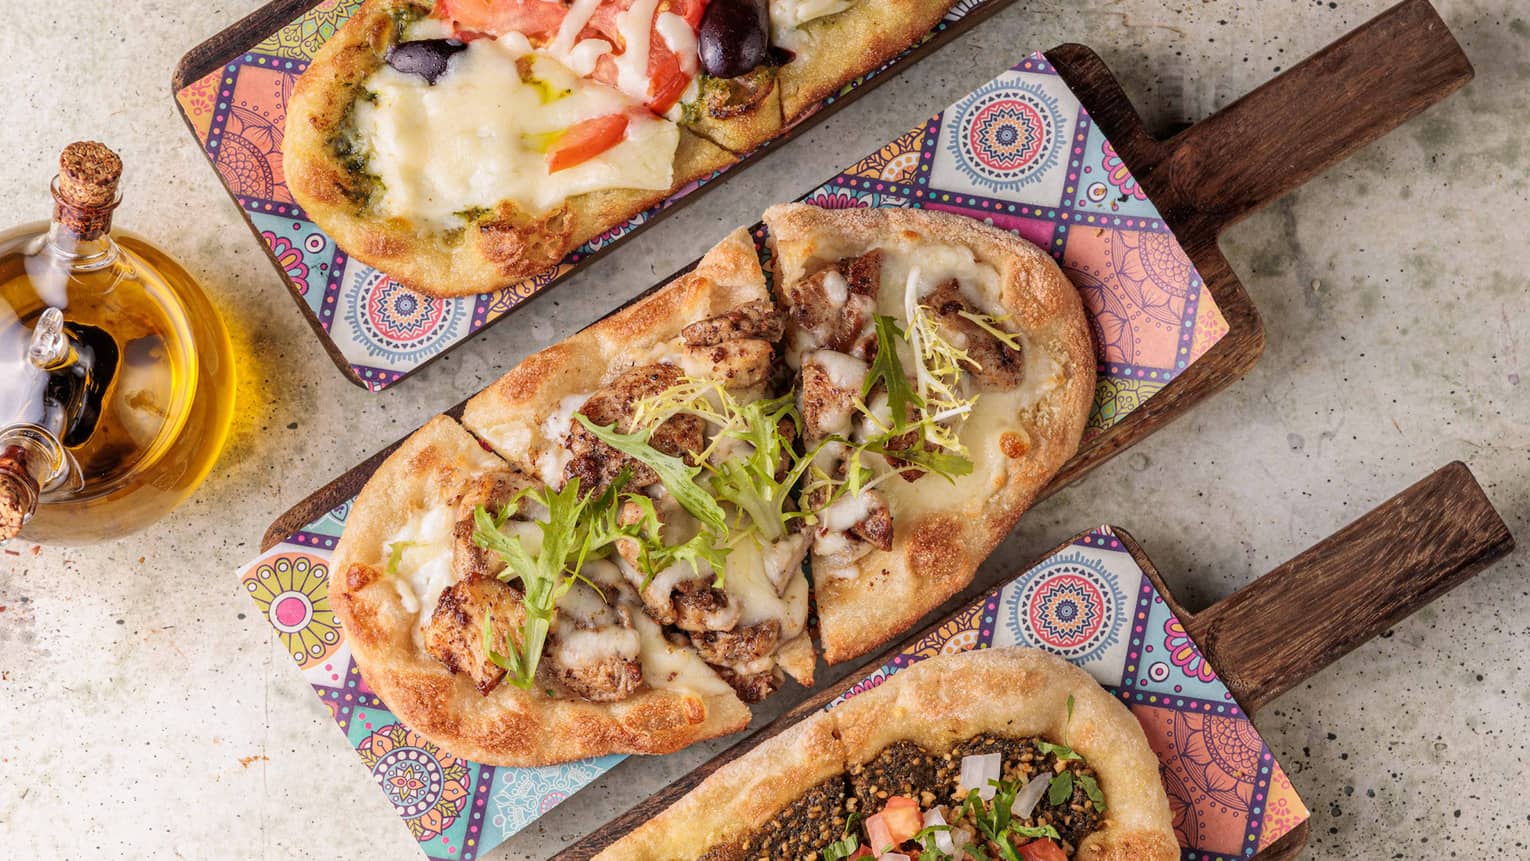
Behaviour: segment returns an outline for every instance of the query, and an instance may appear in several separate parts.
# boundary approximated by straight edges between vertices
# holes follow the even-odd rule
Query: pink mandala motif
[[[1170,739],[1176,753],[1174,759],[1194,797],[1206,799],[1227,811],[1246,817],[1249,813],[1251,796],[1263,745],[1252,724],[1245,720],[1220,716],[1176,712],[1171,720]]]
[[[1124,293],[1155,321],[1178,327],[1183,321],[1186,303],[1194,273],[1192,265],[1172,234],[1151,232],[1111,231],[1108,249],[1110,265]]]
[[[1105,140],[1102,147],[1104,157],[1103,164],[1108,181],[1122,193],[1130,196],[1138,200],[1146,200],[1147,198],[1135,178],[1123,162],[1109,140]]]
[[[1192,678],[1208,683],[1216,680],[1216,675],[1204,658],[1180,621],[1177,617],[1172,617],[1165,623],[1166,645],[1171,662]]]
[[[269,231],[263,231],[261,235],[270,248],[272,254],[284,272],[301,293],[306,295],[309,288],[307,281],[309,270],[302,253],[288,238]]]

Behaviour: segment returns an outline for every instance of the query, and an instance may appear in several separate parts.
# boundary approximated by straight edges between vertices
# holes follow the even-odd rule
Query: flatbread
[[[814,111],[822,101],[856,79],[874,70],[916,44],[931,31],[955,4],[954,0],[859,0],[844,11],[808,22],[800,28],[800,44],[794,49],[792,60],[782,66],[778,78],[785,121],[789,127]]]
[[[848,576],[827,576],[815,558],[815,587],[822,649],[831,664],[863,655],[903,631],[970,583],[978,567],[1060,468],[1077,451],[1089,413],[1095,382],[1095,360],[1080,295],[1046,252],[1012,234],[968,218],[927,210],[893,209],[827,210],[800,204],[771,207],[763,216],[776,250],[777,285],[802,279],[814,267],[837,258],[854,256],[890,242],[961,247],[1000,273],[997,302],[1026,344],[1028,385],[1049,384],[1026,398],[1012,420],[996,420],[981,427],[975,418],[962,433],[979,468],[954,486],[930,474],[902,491],[904,499],[919,499],[928,509],[915,516],[899,512],[899,497],[891,499],[894,539],[891,551],[872,550]],[[897,478],[883,485],[890,494],[901,489]]]
[[[761,69],[769,80],[762,97],[738,108],[717,111],[704,98],[680,125],[670,187],[660,190],[618,189],[574,195],[545,212],[532,212],[513,202],[501,201],[483,213],[462,216],[461,225],[448,229],[374,211],[368,179],[346,166],[352,157],[340,147],[364,82],[379,68],[398,35],[397,16],[429,12],[428,0],[368,0],[323,46],[299,80],[289,102],[283,141],[283,163],[287,186],[304,211],[351,256],[381,270],[413,290],[440,297],[467,296],[500,288],[553,267],[576,247],[647,210],[685,186],[715,174],[776,137],[845,84],[891,60],[935,26],[955,0],[858,0],[846,11],[808,22],[795,33],[793,56],[779,67]],[[704,89],[736,85],[732,82],[709,81]]]
[[[1098,774],[1107,809],[1102,827],[1081,841],[1074,861],[1171,861],[1180,857],[1168,800],[1159,775],[1159,764],[1136,718],[1086,673],[1061,659],[1034,649],[1002,648],[935,657],[919,663],[826,712],[816,712],[713,773],[694,790],[596,856],[601,861],[675,861],[698,858],[709,849],[767,824],[794,799],[824,780],[873,759],[894,742],[909,740],[936,754],[949,752],[956,743],[985,732],[1010,737],[1039,737],[1072,746]]]
[[[705,695],[649,687],[620,702],[603,704],[560,698],[502,683],[485,697],[464,674],[455,674],[427,654],[413,637],[417,616],[407,608],[395,579],[386,573],[388,544],[410,519],[438,505],[454,506],[479,475],[505,469],[505,464],[449,417],[439,415],[406,440],[378,469],[357,498],[334,556],[330,598],[366,682],[402,722],[455,755],[497,766],[539,766],[613,753],[667,753],[704,739],[742,730],[749,721],[749,710],[721,680]],[[699,672],[709,672],[698,658]]]

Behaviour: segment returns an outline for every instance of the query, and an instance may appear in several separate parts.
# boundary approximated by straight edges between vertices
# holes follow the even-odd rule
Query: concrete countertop
[[[235,580],[271,518],[346,467],[701,253],[718,238],[984,82],[1023,51],[1076,40],[1099,50],[1156,128],[1201,118],[1384,9],[1388,0],[1083,0],[1023,0],[547,294],[410,381],[377,396],[353,387],[333,368],[178,117],[167,84],[181,53],[257,7],[257,0],[60,0],[28,6],[0,31],[6,122],[0,125],[0,186],[10,222],[47,216],[47,186],[59,147],[78,137],[100,138],[120,149],[130,170],[118,223],[159,240],[202,279],[225,315],[242,355],[235,427],[224,457],[203,489],[158,527],[115,544],[82,548],[7,546],[0,560],[0,855],[9,858],[419,858],[409,837]],[[1516,533],[1530,540],[1530,249],[1530,161],[1522,131],[1530,115],[1530,10],[1507,0],[1440,0],[1442,12],[1478,68],[1478,79],[1447,101],[1228,233],[1223,249],[1264,316],[1270,346],[1256,368],[1228,391],[1036,508],[984,569],[991,579],[1094,523],[1112,522],[1133,531],[1192,610],[1228,594],[1451,459],[1466,460]],[[1530,838],[1524,807],[1530,690],[1521,673],[1530,613],[1525,548],[1265,709],[1258,724],[1313,812],[1310,858],[1518,857]],[[712,755],[723,741],[660,760],[629,761],[489,856],[542,858]]]

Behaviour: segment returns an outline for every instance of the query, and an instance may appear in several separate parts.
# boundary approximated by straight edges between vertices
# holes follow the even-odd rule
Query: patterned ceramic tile
[[[919,127],[902,135],[806,197],[823,206],[925,206],[964,213],[1012,230],[1054,252],[1089,300],[1100,339],[1102,376],[1166,383],[1225,332],[1227,327],[1157,213],[1073,95],[1042,56],[1034,54]],[[176,94],[202,146],[227,186],[256,223],[293,290],[315,311],[324,334],[365,386],[379,391],[506,314],[523,300],[556,281],[596,251],[615,243],[697,186],[684,188],[665,202],[577,248],[559,266],[504,289],[456,304],[471,310],[464,315],[396,286],[385,276],[346,258],[295,206],[284,182],[280,148],[287,98],[311,56],[359,6],[358,0],[326,0],[221,69]],[[1120,389],[1101,383],[1093,430],[1103,429],[1130,410],[1107,400]],[[963,0],[949,14],[941,29],[985,4],[986,0]],[[875,73],[847,86],[837,99]]]

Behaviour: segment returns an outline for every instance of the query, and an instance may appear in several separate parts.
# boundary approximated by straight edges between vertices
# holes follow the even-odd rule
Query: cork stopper
[[[18,446],[6,446],[0,453],[0,544],[16,537],[36,509],[39,490],[35,481],[25,466],[25,450]]]
[[[59,158],[59,173],[55,181],[54,194],[57,203],[56,216],[62,226],[84,239],[95,239],[109,231],[112,211],[119,200],[119,186],[123,165],[119,156],[103,144],[93,141],[81,141],[67,145]]]

